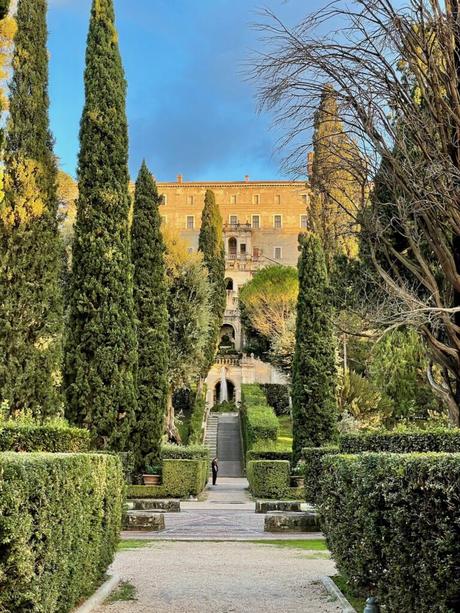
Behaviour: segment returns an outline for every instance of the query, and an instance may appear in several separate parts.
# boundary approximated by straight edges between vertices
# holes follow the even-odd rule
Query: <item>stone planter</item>
[[[293,487],[297,488],[300,487],[304,487],[304,481],[305,481],[304,477],[300,476],[291,476],[290,479],[290,486]]]
[[[131,510],[125,514],[123,522],[124,529],[130,531],[161,531],[165,529],[165,518],[164,513],[155,513],[147,511],[141,511]]]
[[[311,512],[274,512],[268,514],[265,516],[264,527],[265,532],[321,532],[317,513]]]
[[[144,485],[160,485],[161,483],[161,476],[159,475],[145,474],[142,475]]]

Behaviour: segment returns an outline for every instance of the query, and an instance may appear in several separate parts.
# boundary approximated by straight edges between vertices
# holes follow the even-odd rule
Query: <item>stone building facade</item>
[[[239,288],[247,282],[258,269],[273,264],[296,266],[298,257],[298,236],[307,226],[307,212],[309,201],[309,191],[306,182],[274,181],[250,181],[248,176],[242,182],[187,182],[179,175],[176,182],[158,183],[158,188],[164,199],[164,204],[161,208],[163,223],[174,228],[188,244],[191,252],[197,251],[202,209],[206,190],[210,189],[214,192],[223,220],[226,261],[227,306],[221,333],[221,352],[207,379],[208,392],[207,403],[212,406],[219,398],[221,382],[225,376],[230,396],[237,402],[241,400],[241,383],[282,383],[285,379],[276,369],[252,356],[244,355],[244,331],[241,325],[238,303]]]

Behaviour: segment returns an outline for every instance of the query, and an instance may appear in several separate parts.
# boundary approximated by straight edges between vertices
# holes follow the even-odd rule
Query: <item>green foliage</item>
[[[135,446],[137,467],[140,472],[146,464],[159,460],[168,396],[168,360],[169,350],[167,292],[164,258],[165,247],[161,231],[161,217],[159,212],[160,198],[153,178],[144,161],[136,183],[133,219],[131,231],[132,249],[132,261],[134,269],[134,297],[137,319],[138,351],[138,371],[137,375],[138,401],[135,430]]]
[[[114,456],[99,454],[26,454],[0,453],[0,609],[6,611],[41,611],[49,613],[65,613],[72,610],[82,599],[90,595],[100,584],[113,558],[120,532],[124,489],[120,463]]]
[[[190,420],[189,437],[188,441],[190,445],[200,444],[203,443],[204,433],[204,421],[206,410],[206,395],[207,389],[204,384],[196,393],[192,415]]]
[[[90,434],[87,430],[65,426],[49,424],[37,425],[19,425],[7,422],[0,425],[0,452],[10,451],[19,452],[84,452],[90,450]]]
[[[380,452],[405,453],[418,452],[460,452],[460,429],[446,429],[441,428],[433,430],[422,430],[394,431],[370,433],[341,435],[339,441],[341,453]]]
[[[127,581],[122,581],[114,591],[110,595],[104,602],[108,604],[121,601],[133,601],[137,600],[136,595],[137,591],[134,585]]]
[[[267,403],[274,408],[275,413],[277,416],[290,414],[289,395],[289,389],[287,385],[279,384],[262,384],[261,387],[265,394]]]
[[[162,447],[161,454],[163,459],[204,459],[208,461],[210,460],[209,453],[209,449],[203,445],[199,444],[192,444],[187,446],[171,445],[165,445]]]
[[[240,410],[241,421],[243,437],[243,444],[245,453],[252,448],[255,443],[260,441],[269,442],[276,442],[278,436],[279,424],[273,409],[266,403],[264,394],[258,385],[252,384],[242,384],[242,402]]]
[[[126,85],[117,41],[112,0],[94,0],[92,10],[86,57],[85,86],[86,99],[80,128],[80,149],[78,169],[79,193],[73,250],[69,321],[66,345],[65,378],[68,418],[75,423],[84,424],[95,434],[98,447],[124,451],[130,444],[130,436],[136,414],[137,396],[135,381],[137,352],[128,220],[130,206],[128,164],[128,135],[125,103]]]
[[[332,311],[330,303],[328,276],[324,254],[319,238],[314,235],[303,235],[300,240],[301,250],[299,261],[299,280],[300,286],[297,310],[296,345],[292,374],[293,454],[294,464],[300,459],[302,448],[308,446],[322,446],[333,439],[336,425],[336,374],[335,346],[332,325]]]
[[[211,289],[210,302],[212,315],[210,324],[208,345],[206,352],[206,360],[202,373],[205,377],[214,362],[226,305],[225,270],[225,252],[223,236],[223,223],[219,208],[216,202],[214,192],[206,190],[204,206],[202,213],[201,225],[199,237],[199,251],[203,253],[203,260],[208,272]]]
[[[0,0],[0,19],[4,19],[8,13],[9,8],[10,4],[10,0]]]
[[[405,611],[428,611],[435,613],[446,613],[454,609],[451,600],[459,598],[458,563],[460,556],[460,527],[458,521],[458,511],[460,504],[460,454],[372,454],[353,456],[330,456],[324,459],[319,510],[329,546],[340,572],[355,593],[376,594],[381,605],[390,613]]]
[[[60,282],[63,250],[58,230],[57,170],[49,124],[47,25],[46,20],[47,0],[19,0],[16,17],[18,28],[14,41],[15,45],[13,61],[14,73],[10,88],[10,104],[4,157],[3,198],[0,204],[0,356],[0,397],[6,399],[11,413],[24,409],[32,410],[35,416],[46,418],[60,412],[62,403],[60,392],[61,379],[63,304]]]
[[[305,489],[305,497],[307,502],[314,504],[318,502],[320,495],[320,480],[322,472],[322,459],[327,455],[340,453],[339,447],[330,445],[330,446],[307,448],[302,449],[302,457],[304,461]]]
[[[195,456],[195,459],[178,458],[164,459],[162,466],[162,485],[158,486],[154,486],[132,485],[128,486],[128,498],[164,498],[168,497],[179,498],[187,498],[190,496],[198,496],[204,489],[208,480],[209,470],[209,459],[201,457]]]
[[[251,449],[246,452],[246,461],[257,460],[286,460],[292,463],[292,449],[277,442],[265,441],[259,441],[254,444]]]
[[[347,417],[351,416],[354,428],[364,427],[368,428],[373,427],[378,427],[385,423],[392,416],[393,404],[390,398],[378,387],[370,380],[363,376],[349,369],[345,374],[342,386],[340,391],[339,402],[342,419],[339,425],[341,432],[346,431],[347,425]]]
[[[256,272],[250,281],[240,289],[239,300],[242,321],[248,336],[247,347],[257,355],[290,373],[295,341],[294,337],[296,305],[299,284],[296,268],[279,265],[270,265]]]
[[[259,460],[248,462],[247,469],[247,475],[251,492],[256,498],[277,499],[287,498],[289,492],[290,465],[288,461],[278,460]]]

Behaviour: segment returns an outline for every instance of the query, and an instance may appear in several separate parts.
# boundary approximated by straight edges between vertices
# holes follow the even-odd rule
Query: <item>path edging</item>
[[[356,611],[349,602],[335,583],[329,576],[321,576],[321,581],[324,586],[330,595],[335,597],[338,602],[342,608],[343,613],[357,613]]]
[[[83,604],[77,608],[73,610],[73,613],[91,613],[94,609],[102,604],[120,582],[120,577],[114,574],[108,578],[106,582],[102,584],[96,592],[87,600]]]

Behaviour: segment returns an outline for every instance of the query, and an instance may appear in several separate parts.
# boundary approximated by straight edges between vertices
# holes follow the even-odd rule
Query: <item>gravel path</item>
[[[327,559],[314,559],[324,554],[257,544],[234,542],[155,542],[145,548],[117,553],[113,569],[121,578],[134,584],[137,590],[137,601],[115,603],[101,607],[94,613],[290,613],[338,613],[341,607],[331,601],[323,586],[318,583],[320,576],[334,573],[334,563]]]

